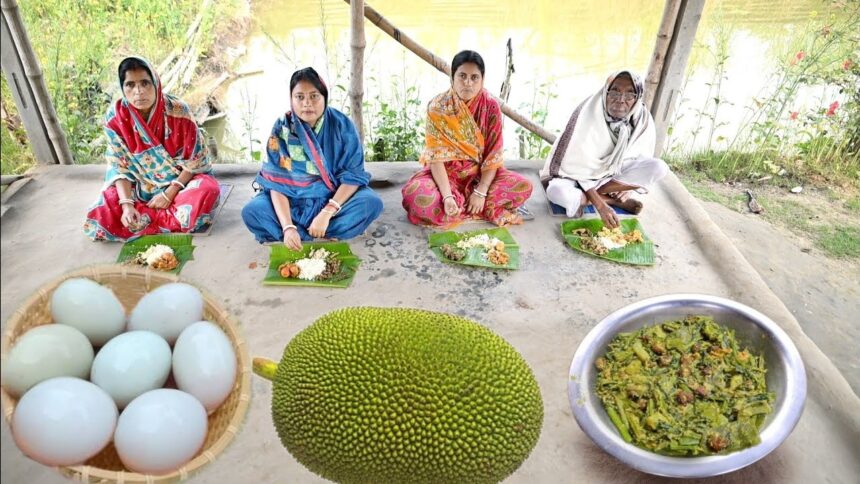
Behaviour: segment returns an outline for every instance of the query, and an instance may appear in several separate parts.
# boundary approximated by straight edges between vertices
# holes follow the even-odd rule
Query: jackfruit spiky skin
[[[528,365],[510,344],[483,326],[459,316],[413,309],[360,307],[342,309],[327,314],[297,335],[286,347],[274,379],[272,403],[273,420],[282,443],[295,458],[312,471],[328,479],[348,483],[465,483],[498,482],[510,474],[525,460],[538,440],[544,415],[540,390]]]

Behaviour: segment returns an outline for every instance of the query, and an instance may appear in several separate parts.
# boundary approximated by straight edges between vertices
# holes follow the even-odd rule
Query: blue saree
[[[382,211],[382,201],[368,186],[370,175],[364,168],[363,148],[353,123],[346,115],[328,106],[314,128],[289,112],[275,122],[267,143],[266,158],[255,180],[263,190],[242,209],[243,221],[260,243],[283,241],[282,229],[271,200],[271,191],[276,191],[287,197],[290,203],[292,223],[296,225],[302,240],[312,240],[306,229],[342,183],[360,187],[332,219],[326,232],[326,238],[347,239],[360,235]]]

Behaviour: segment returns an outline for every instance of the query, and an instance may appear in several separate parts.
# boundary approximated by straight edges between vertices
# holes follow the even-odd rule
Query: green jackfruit
[[[531,370],[516,350],[500,337],[479,324],[454,315],[411,309],[362,307],[342,309],[327,314],[301,332],[286,346],[280,364],[255,358],[253,371],[273,381],[272,412],[274,424],[282,443],[295,458],[312,471],[328,479],[341,482],[475,483],[500,481],[517,469],[529,454],[539,438],[543,416],[541,393]]]

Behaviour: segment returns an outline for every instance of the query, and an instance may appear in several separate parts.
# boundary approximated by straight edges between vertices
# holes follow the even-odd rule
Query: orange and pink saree
[[[524,177],[503,167],[502,115],[498,102],[485,90],[466,104],[454,92],[452,88],[432,99],[428,107],[425,148],[419,160],[425,167],[409,179],[402,189],[403,206],[411,223],[418,225],[453,227],[471,218],[479,218],[501,226],[521,223],[522,219],[517,213],[517,209],[529,198],[533,185]],[[460,215],[450,217],[445,214],[442,196],[431,174],[430,167],[431,163],[444,163],[455,201],[462,210]],[[489,188],[483,210],[479,215],[469,215],[465,209],[468,198],[480,180],[482,171],[496,169],[496,174]]]

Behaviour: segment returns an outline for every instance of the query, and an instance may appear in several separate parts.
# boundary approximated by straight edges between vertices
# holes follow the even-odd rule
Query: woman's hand
[[[460,214],[461,210],[452,194],[443,198],[443,206],[446,216],[455,216]]]
[[[598,212],[605,226],[611,229],[617,228],[619,224],[619,220],[617,216],[612,207],[610,207],[606,202],[601,202],[593,205]]]
[[[154,209],[164,209],[169,207],[173,201],[173,197],[176,195],[170,193],[170,188],[161,192],[154,196],[147,204],[148,207]]]
[[[469,214],[475,215],[480,214],[483,210],[485,203],[486,199],[473,191],[469,199],[468,206],[467,210]]]
[[[323,238],[329,225],[332,214],[323,209],[313,220],[308,228],[308,232],[312,237],[319,238]]]
[[[134,227],[139,223],[140,219],[140,214],[136,209],[133,204],[127,203],[121,205],[123,214],[122,212],[121,221],[122,225],[127,228]]]
[[[293,250],[298,251],[302,250],[302,245],[300,236],[297,229],[294,227],[289,227],[284,230],[283,235],[283,242],[286,247]]]

